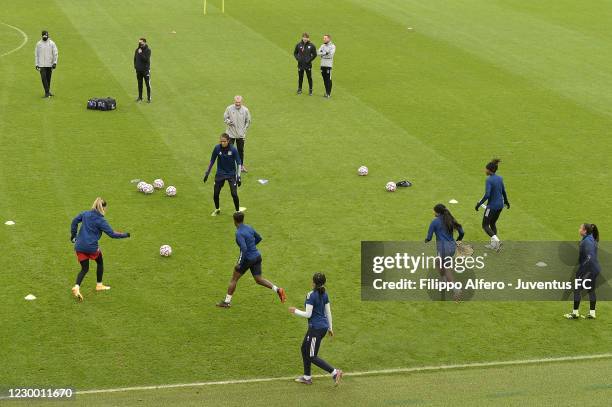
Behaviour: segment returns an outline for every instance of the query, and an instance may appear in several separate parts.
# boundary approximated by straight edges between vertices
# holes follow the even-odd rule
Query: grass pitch
[[[607,203],[612,191],[609,166],[612,86],[608,2],[593,2],[589,7],[570,1],[542,1],[532,5],[519,1],[302,1],[298,2],[227,0],[225,15],[209,0],[209,15],[203,17],[201,1],[7,2],[1,8],[0,21],[20,28],[30,37],[24,48],[0,59],[0,217],[17,225],[0,227],[0,329],[0,385],[74,386],[83,389],[291,375],[301,372],[299,347],[306,323],[291,316],[272,294],[245,278],[240,282],[231,311],[215,309],[214,303],[223,297],[237,252],[234,241],[229,190],[222,191],[222,216],[212,219],[212,185],[200,182],[212,148],[223,130],[222,113],[235,94],[242,94],[254,118],[246,148],[246,163],[250,170],[240,191],[241,204],[249,208],[245,219],[261,233],[265,276],[287,289],[290,305],[301,305],[313,271],[327,273],[337,337],[324,343],[321,356],[348,371],[611,352],[610,303],[599,303],[597,321],[564,321],[559,317],[571,307],[568,303],[363,303],[358,292],[360,240],[422,240],[435,203],[458,199],[453,211],[471,240],[485,239],[472,205],[481,197],[484,183],[483,165],[497,155],[513,207],[499,221],[500,235],[507,240],[576,240],[580,222],[597,222],[605,240],[612,223]],[[69,220],[100,195],[109,201],[108,221],[117,229],[132,232],[131,240],[101,242],[106,264],[105,282],[113,287],[109,293],[93,294],[94,271],[84,281],[85,304],[76,304],[68,294],[78,269],[69,239]],[[298,96],[293,48],[305,29],[319,46],[322,33],[330,32],[337,46],[332,100],[322,99],[322,80],[315,69],[315,97]],[[53,78],[54,99],[44,100],[32,53],[41,29],[48,29],[61,54]],[[146,36],[152,49],[153,104],[137,104],[132,58],[138,37]],[[177,198],[139,195],[130,180],[161,178],[178,188]],[[347,379],[346,404],[362,396],[361,383],[406,381],[396,377]],[[110,113],[85,111],[88,97],[116,96],[119,110]],[[0,25],[0,55],[19,46],[22,36],[7,25]],[[384,183],[405,178],[414,182],[414,187],[388,195]],[[170,259],[159,258],[158,247],[170,243],[175,251]],[[299,399],[305,390],[288,386],[281,393]],[[371,174],[364,178],[355,175],[359,165],[368,165]],[[445,382],[428,373],[433,388]],[[32,303],[22,300],[30,292],[39,298]],[[514,397],[532,401],[531,391]],[[258,185],[257,178],[270,179],[269,185]],[[431,400],[425,392],[415,399]],[[602,360],[597,368],[610,369]]]

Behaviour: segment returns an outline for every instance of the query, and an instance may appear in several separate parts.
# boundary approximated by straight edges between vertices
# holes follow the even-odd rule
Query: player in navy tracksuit
[[[273,284],[262,277],[262,260],[261,255],[256,246],[263,239],[251,226],[244,224],[244,214],[241,212],[236,212],[233,216],[234,224],[236,228],[236,242],[240,249],[240,255],[237,263],[234,268],[233,274],[228,288],[226,297],[224,301],[217,303],[217,307],[228,308],[231,306],[231,300],[238,281],[249,268],[257,284],[272,289],[279,297],[283,304],[286,300],[286,295],[284,289]]]
[[[579,229],[579,233],[582,238],[579,247],[579,264],[574,283],[574,301],[573,312],[569,314],[564,314],[567,319],[575,319],[579,318],[579,307],[581,295],[583,289],[587,290],[589,294],[590,306],[590,311],[588,315],[582,317],[588,319],[595,319],[596,315],[595,311],[596,305],[596,301],[595,288],[596,280],[601,271],[601,267],[599,262],[597,253],[598,249],[599,233],[596,225],[588,223],[583,223]]]
[[[214,192],[214,198],[215,209],[210,216],[217,216],[220,212],[219,198],[220,192],[226,180],[228,181],[236,212],[247,210],[239,206],[239,200],[237,188],[241,185],[240,170],[242,163],[238,150],[232,145],[230,145],[230,138],[228,134],[224,133],[220,137],[219,144],[215,146],[212,152],[210,162],[203,179],[203,182],[207,182],[210,172],[216,159],[217,162],[217,169],[215,177]]]
[[[75,285],[72,289],[72,293],[78,300],[82,301],[83,297],[80,291],[80,286],[89,269],[89,259],[95,260],[97,265],[97,280],[96,291],[110,290],[110,286],[105,286],[102,281],[103,275],[103,257],[98,245],[98,242],[103,232],[112,238],[126,238],[131,237],[129,233],[114,232],[104,217],[107,204],[102,198],[98,197],[95,200],[90,211],[85,211],[80,213],[72,220],[71,227],[71,240],[75,245],[75,249],[78,260],[81,265],[81,270],[77,277]],[[77,233],[79,222],[81,226]]]
[[[483,230],[488,234],[491,239],[490,244],[484,247],[500,251],[502,243],[498,237],[496,223],[502,211],[504,205],[510,210],[510,203],[508,199],[502,177],[496,174],[500,160],[494,159],[486,165],[486,171],[487,177],[484,197],[475,206],[476,212],[486,200],[487,204],[483,218],[482,225]]]
[[[331,308],[328,295],[324,286],[326,282],[326,278],[324,274],[320,273],[315,273],[312,280],[313,290],[308,293],[305,302],[305,312],[290,306],[289,311],[294,314],[308,319],[308,330],[305,336],[301,347],[304,369],[304,374],[296,379],[295,382],[312,385],[311,363],[330,373],[335,384],[338,385],[343,375],[343,371],[339,369],[335,369],[324,360],[319,357],[318,354],[322,340],[328,333],[332,337],[334,336],[332,324],[332,319]]]
[[[436,237],[437,254],[440,259],[440,273],[443,279],[449,282],[454,281],[452,274],[452,269],[446,267],[444,263],[447,263],[449,258],[452,259],[455,254],[457,244],[462,241],[464,234],[462,227],[443,204],[438,204],[433,207],[435,218],[430,224],[427,235],[425,239],[426,243],[432,240],[434,233]],[[457,289],[454,296],[457,301],[460,298],[461,292]],[[458,233],[456,242],[454,238],[454,233],[455,229]]]

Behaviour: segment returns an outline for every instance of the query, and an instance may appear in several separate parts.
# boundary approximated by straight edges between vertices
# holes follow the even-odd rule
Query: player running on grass
[[[430,242],[435,234],[436,238],[437,255],[440,259],[440,275],[445,281],[452,282],[454,281],[451,268],[444,267],[448,258],[452,260],[458,245],[462,241],[464,234],[462,227],[443,204],[438,204],[433,207],[435,219],[430,224],[425,242]],[[456,290],[454,296],[455,300],[459,300],[461,294],[461,290]],[[455,229],[458,233],[456,242],[454,238],[454,233]]]
[[[286,295],[284,289],[273,284],[262,277],[262,269],[261,265],[262,261],[261,255],[256,246],[263,239],[251,226],[244,224],[244,214],[241,212],[235,212],[233,217],[236,228],[236,242],[240,249],[240,256],[233,272],[232,278],[229,284],[225,300],[217,303],[217,307],[228,308],[231,306],[231,300],[236,288],[238,280],[250,269],[251,273],[257,284],[272,289],[279,297],[283,304],[286,300]]]
[[[324,370],[331,374],[334,384],[338,385],[343,375],[343,371],[335,368],[319,357],[318,354],[322,340],[328,333],[332,338],[334,335],[332,324],[332,319],[331,308],[328,295],[325,288],[326,278],[324,274],[320,273],[315,273],[312,279],[312,284],[313,290],[307,294],[305,302],[305,312],[290,306],[288,312],[308,319],[308,330],[302,343],[301,350],[304,368],[304,374],[296,379],[296,382],[309,385],[312,384],[311,367],[312,363]]]
[[[496,174],[500,160],[494,159],[486,165],[486,170],[487,178],[485,186],[485,193],[482,199],[475,205],[475,210],[478,211],[481,205],[486,201],[487,203],[482,223],[482,227],[491,239],[490,244],[484,247],[498,251],[501,249],[502,243],[498,237],[496,223],[502,211],[504,205],[510,210],[510,204],[506,192],[502,177]]]
[[[243,212],[247,209],[239,206],[239,200],[237,188],[241,186],[240,169],[242,162],[237,149],[232,145],[230,145],[230,138],[228,134],[224,133],[220,136],[219,144],[215,146],[212,152],[209,165],[203,178],[203,182],[206,183],[215,160],[217,161],[217,169],[215,177],[214,192],[213,196],[215,209],[210,216],[216,216],[220,214],[220,207],[219,200],[220,192],[226,181],[228,181],[236,212],[240,211]]]
[[[583,223],[579,229],[579,233],[582,238],[579,247],[579,264],[574,283],[574,301],[573,312],[564,316],[569,319],[576,319],[580,317],[579,312],[579,308],[582,290],[587,290],[589,294],[590,306],[589,314],[582,317],[586,319],[596,319],[596,298],[595,289],[596,279],[601,270],[597,252],[599,239],[599,233],[596,225],[587,223]]]
[[[72,289],[72,293],[74,297],[81,301],[84,299],[80,291],[80,287],[83,280],[89,269],[89,260],[95,260],[97,267],[97,278],[96,291],[110,290],[111,286],[105,286],[102,279],[104,270],[102,253],[99,248],[98,242],[101,237],[102,232],[106,233],[109,237],[118,239],[131,237],[129,233],[114,232],[104,217],[107,204],[102,198],[97,197],[94,202],[91,210],[82,212],[73,219],[71,225],[71,240],[75,245],[76,256],[81,265],[81,270],[77,277],[75,285]],[[80,222],[81,226],[77,234],[77,229]]]

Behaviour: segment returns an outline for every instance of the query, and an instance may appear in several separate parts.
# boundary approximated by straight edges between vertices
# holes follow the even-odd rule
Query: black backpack
[[[95,110],[108,111],[116,109],[116,99],[109,97],[105,98],[93,98],[88,100],[87,105],[87,109]]]

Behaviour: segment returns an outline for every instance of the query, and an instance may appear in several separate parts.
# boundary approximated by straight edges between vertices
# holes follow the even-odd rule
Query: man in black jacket
[[[139,41],[138,47],[135,51],[134,58],[134,66],[137,75],[138,89],[138,98],[136,102],[142,102],[143,80],[145,82],[147,90],[147,102],[151,103],[150,71],[150,64],[151,50],[148,46],[145,38],[140,38]]]
[[[294,52],[294,56],[298,63],[298,88],[297,93],[298,95],[302,93],[302,87],[304,72],[305,70],[309,85],[309,95],[312,96],[313,89],[312,74],[311,70],[312,68],[312,61],[317,57],[317,50],[315,45],[310,42],[309,35],[308,33],[302,33],[302,39],[296,46]]]

